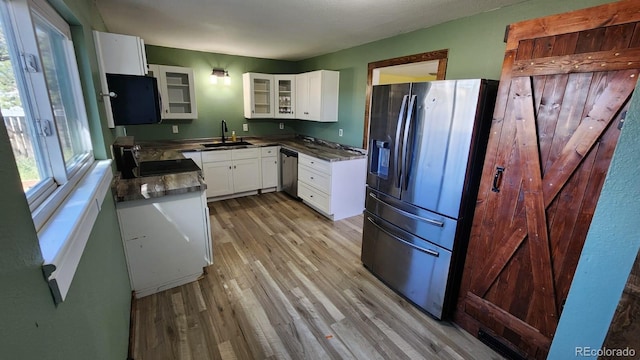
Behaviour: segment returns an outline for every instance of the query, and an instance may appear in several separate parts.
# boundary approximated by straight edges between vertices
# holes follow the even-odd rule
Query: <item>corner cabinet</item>
[[[162,119],[196,119],[198,114],[195,96],[194,80],[193,69],[184,67],[149,64],[149,75],[154,77],[158,80],[158,84],[162,107]]]
[[[296,75],[296,119],[324,122],[338,122],[339,71],[320,70]]]
[[[105,106],[108,128],[114,128],[115,126],[111,107],[111,103],[108,98],[110,91],[108,87],[106,76],[107,73],[113,74],[136,75],[143,76],[147,74],[147,63],[144,42],[141,38],[134,36],[93,31],[94,43],[95,43],[100,79],[100,97]]]
[[[243,78],[244,117],[248,119],[261,118],[274,118],[274,78],[272,74],[249,73],[244,73]]]
[[[262,118],[277,119],[295,119],[324,122],[338,122],[339,71],[319,70],[307,73],[287,75],[280,74],[244,73],[243,78],[244,116],[248,119],[258,119]]]

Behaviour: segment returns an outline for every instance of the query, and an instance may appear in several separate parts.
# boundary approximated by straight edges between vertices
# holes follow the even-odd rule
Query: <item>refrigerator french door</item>
[[[372,94],[368,173],[361,261],[367,268],[389,286],[438,319],[448,314],[461,271],[472,214],[497,90],[497,81],[474,79],[470,80],[451,80],[374,86]]]

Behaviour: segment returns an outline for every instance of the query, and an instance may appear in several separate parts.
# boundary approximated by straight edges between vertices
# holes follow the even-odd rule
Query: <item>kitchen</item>
[[[497,79],[504,49],[503,34],[505,25],[520,20],[567,11],[577,5],[567,2],[531,1],[513,6],[433,27],[411,35],[420,45],[408,41],[398,50],[388,51],[390,40],[363,45],[359,47],[294,63],[271,60],[237,58],[232,56],[147,46],[147,55],[150,63],[192,67],[200,75],[209,75],[212,67],[227,63],[231,74],[237,75],[229,88],[210,85],[206,76],[196,80],[196,89],[204,89],[198,100],[199,112],[215,115],[218,120],[208,124],[197,120],[187,123],[175,121],[143,129],[127,129],[127,134],[143,140],[202,137],[202,133],[219,137],[219,119],[226,119],[239,136],[280,134],[279,121],[245,121],[241,113],[242,105],[241,87],[239,77],[241,73],[257,69],[269,73],[290,72],[292,64],[295,72],[330,67],[341,71],[340,94],[340,118],[357,120],[326,124],[286,122],[284,130],[306,134],[356,147],[361,146],[362,124],[366,85],[366,64],[371,61],[444,48],[450,49],[447,77],[454,78],[484,77]],[[128,311],[129,293],[116,283],[125,276],[124,256],[115,254],[120,237],[111,230],[116,227],[114,205],[107,203],[95,227],[79,272],[75,278],[70,301],[55,309],[50,303],[50,297],[35,266],[18,269],[12,279],[5,280],[8,287],[26,288],[24,295],[18,296],[20,303],[7,299],[4,308],[15,310],[7,314],[9,318],[5,339],[17,344],[24,344],[29,337],[43,346],[21,346],[37,354],[45,354],[46,349],[71,349],[76,348],[105,349],[104,340],[88,339],[82,344],[69,345],[66,339],[82,321],[81,314],[85,309],[93,313],[92,319],[100,322],[103,307],[117,307],[113,311],[114,319],[121,319],[107,333],[114,334],[123,332],[122,323],[128,324]],[[14,226],[28,217],[25,213],[7,209],[2,225],[7,233],[14,233]],[[105,129],[103,138],[99,138],[94,146],[97,158],[107,158],[107,149],[117,135]],[[589,311],[588,296],[577,296],[573,303],[569,302],[565,311],[576,314],[586,312],[598,314],[599,310]],[[105,275],[101,271],[106,268],[114,270],[99,286],[110,286],[111,290],[103,297],[114,299],[106,304],[97,297],[96,286]],[[619,296],[607,300],[602,294],[603,307],[616,307]],[[18,194],[7,194],[7,204],[22,204]],[[90,24],[89,16],[95,9],[81,10],[82,22]],[[33,230],[26,227],[19,229],[22,237],[33,238]],[[15,184],[15,174],[4,174],[3,182]],[[124,336],[119,334],[112,347],[121,349]],[[94,119],[99,119],[97,104],[88,109]],[[607,330],[609,321],[601,319],[598,328]],[[629,122],[624,131],[633,132],[635,122]],[[248,122],[249,130],[245,135],[241,129],[244,122]],[[34,319],[42,326],[37,327],[24,319]],[[178,136],[172,133],[172,125],[178,125]],[[345,133],[341,140],[337,133],[341,127]],[[626,278],[627,274],[620,271],[617,277]],[[90,31],[86,30],[85,39],[91,38]],[[471,30],[477,24],[483,31]],[[558,332],[557,339],[567,337]],[[67,319],[60,319],[61,314],[66,314]],[[633,179],[632,175],[620,179]],[[100,24],[88,27],[101,28]],[[600,2],[588,2],[592,6]],[[587,275],[593,270],[585,269]],[[574,322],[571,326],[581,327]]]

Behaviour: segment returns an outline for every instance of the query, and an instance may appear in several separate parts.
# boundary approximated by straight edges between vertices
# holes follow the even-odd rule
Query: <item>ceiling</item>
[[[527,0],[214,0],[94,0],[109,32],[140,36],[148,44],[169,47],[244,56],[286,60],[299,60],[337,51],[460,18],[492,10]]]

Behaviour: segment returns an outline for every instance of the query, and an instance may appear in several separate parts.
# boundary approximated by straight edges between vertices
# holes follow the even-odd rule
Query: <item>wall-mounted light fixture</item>
[[[231,81],[228,71],[225,70],[220,68],[213,68],[210,77],[210,82],[213,84],[217,84],[221,77],[223,79],[223,83],[226,85],[230,85]]]

